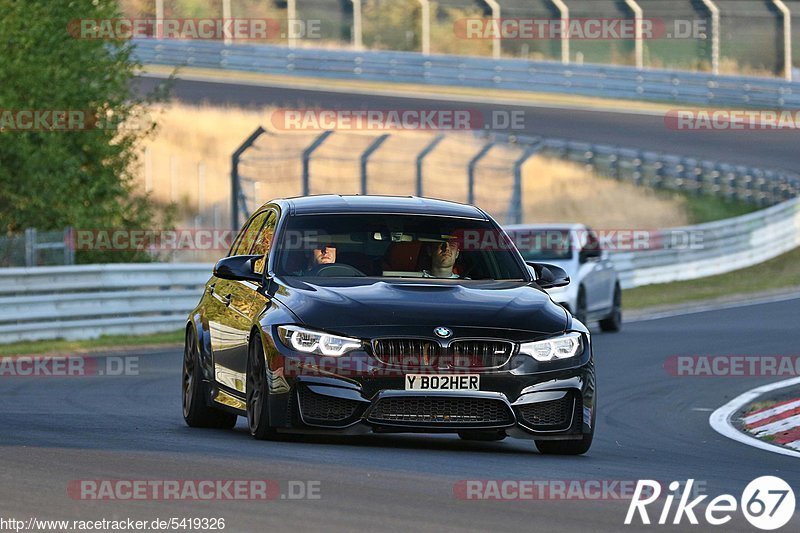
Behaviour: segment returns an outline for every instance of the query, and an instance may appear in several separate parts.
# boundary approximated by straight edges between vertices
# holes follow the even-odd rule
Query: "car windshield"
[[[507,233],[526,261],[569,260],[572,256],[570,231],[559,229],[516,229]]]
[[[413,278],[429,278],[483,280],[526,280],[526,275],[510,240],[489,221],[420,215],[368,214],[340,214],[336,215],[307,215],[290,217],[278,245],[275,269],[277,275],[290,276]]]

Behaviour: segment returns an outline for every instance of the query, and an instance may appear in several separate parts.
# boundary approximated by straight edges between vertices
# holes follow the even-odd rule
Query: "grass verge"
[[[644,286],[624,291],[623,298],[624,308],[630,310],[657,306],[679,304],[689,302],[712,299],[735,295],[746,294],[793,287],[800,287],[800,247],[790,252],[758,265],[720,275],[694,280]]]
[[[760,209],[758,206],[736,201],[729,201],[708,195],[699,195],[679,193],[680,196],[685,199],[685,209],[691,224],[698,224],[731,218],[754,212]]]
[[[102,336],[96,339],[82,340],[50,340],[23,342],[0,345],[0,356],[21,355],[38,355],[56,353],[75,353],[90,352],[105,349],[121,348],[168,344],[179,344],[183,342],[184,330],[178,330],[171,332],[158,333],[147,335],[124,335]]]

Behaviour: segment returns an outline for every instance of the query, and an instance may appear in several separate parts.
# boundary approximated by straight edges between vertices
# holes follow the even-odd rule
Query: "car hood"
[[[438,325],[463,330],[488,329],[532,332],[547,335],[565,331],[568,320],[565,310],[551,301],[547,294],[529,283],[508,281],[395,280],[362,278],[287,278],[276,282],[275,298],[292,311],[306,326],[341,332],[363,331],[379,329],[410,333],[419,328],[429,332]]]

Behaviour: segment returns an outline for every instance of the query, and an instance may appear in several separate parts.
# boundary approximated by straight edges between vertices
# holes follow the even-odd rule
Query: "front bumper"
[[[318,432],[348,434],[403,432],[432,433],[467,431],[483,431],[501,433],[512,437],[545,440],[578,439],[592,432],[595,418],[595,373],[590,347],[578,361],[568,363],[561,361],[561,369],[548,369],[541,364],[526,364],[504,369],[480,372],[480,390],[466,391],[406,391],[403,372],[389,372],[377,365],[360,375],[344,375],[317,372],[305,365],[303,373],[287,372],[291,364],[280,367],[270,366],[271,397],[270,402],[271,424],[285,431]]]

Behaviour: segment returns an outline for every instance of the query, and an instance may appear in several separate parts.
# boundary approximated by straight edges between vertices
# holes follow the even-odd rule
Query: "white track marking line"
[[[800,384],[800,377],[790,379],[762,386],[743,393],[722,406],[712,413],[709,419],[709,423],[712,428],[723,436],[750,446],[774,453],[800,458],[800,452],[773,445],[741,432],[733,426],[731,420],[736,412],[765,393],[795,385]]]
[[[796,449],[800,450],[800,440],[789,443],[785,445],[787,446]]]
[[[743,420],[747,425],[751,425],[757,422],[793,409],[800,406],[800,399],[785,404],[761,411],[743,418]]]
[[[788,418],[753,428],[751,428],[757,436],[761,437],[762,436],[772,435],[792,429],[795,427],[800,426],[800,415],[796,415]]]

